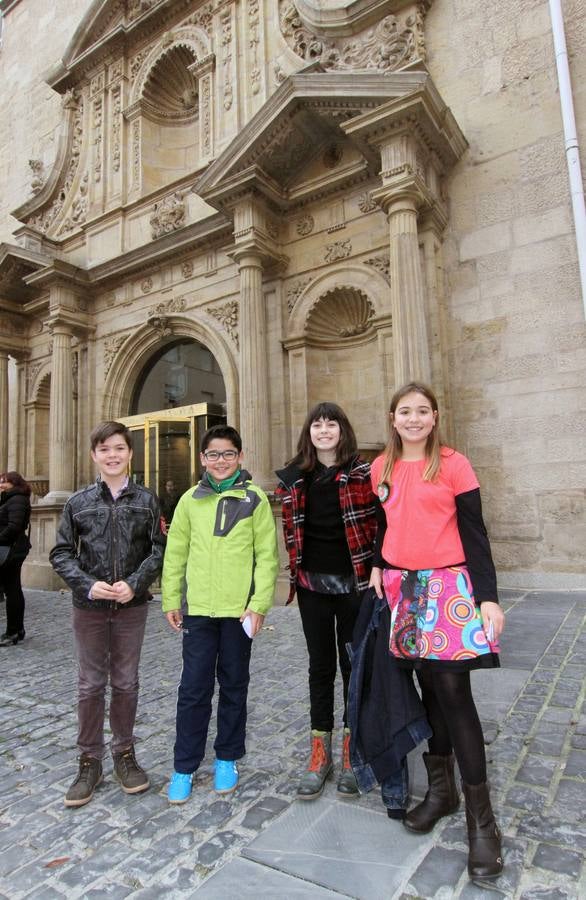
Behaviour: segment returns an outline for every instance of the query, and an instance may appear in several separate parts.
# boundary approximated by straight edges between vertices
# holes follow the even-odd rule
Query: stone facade
[[[387,402],[395,386],[414,376],[431,381],[440,397],[447,437],[470,456],[481,480],[486,517],[503,583],[569,585],[584,581],[586,454],[584,436],[585,333],[548,4],[537,0],[387,0],[378,4],[340,0],[242,0],[217,4],[192,0],[55,0],[44,15],[31,0],[1,0],[4,17],[0,66],[0,260],[0,467],[13,466],[49,490],[35,511],[35,573],[29,565],[30,582],[47,577],[45,559],[60,506],[69,492],[92,477],[86,443],[90,428],[99,418],[129,416],[133,394],[149,360],[181,339],[198,341],[212,352],[224,380],[228,418],[242,429],[249,467],[267,488],[273,484],[272,470],[289,455],[308,406],[323,397],[338,400],[349,413],[363,449],[373,454],[385,442]],[[563,3],[578,128],[586,147],[586,9],[580,0]]]

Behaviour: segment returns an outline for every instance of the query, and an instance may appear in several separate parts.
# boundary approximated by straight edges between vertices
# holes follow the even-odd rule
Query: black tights
[[[482,728],[472,694],[469,672],[437,672],[417,670],[417,676],[422,692],[422,699],[433,734],[428,743],[429,752],[434,755],[448,755],[454,751],[463,781],[467,784],[476,785],[486,782],[486,760]]]

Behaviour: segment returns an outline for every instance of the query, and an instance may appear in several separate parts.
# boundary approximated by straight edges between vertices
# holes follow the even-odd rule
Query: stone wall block
[[[460,259],[464,261],[477,257],[481,257],[508,249],[511,245],[511,229],[509,223],[500,223],[479,229],[463,236],[460,245]]]
[[[564,492],[558,491],[540,494],[537,499],[540,515],[544,522],[573,524],[581,525],[586,519],[586,491],[583,489],[571,492]]]

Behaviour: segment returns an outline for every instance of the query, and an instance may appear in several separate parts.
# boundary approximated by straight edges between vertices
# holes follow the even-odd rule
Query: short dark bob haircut
[[[355,433],[345,413],[336,403],[325,401],[317,404],[309,412],[303,425],[297,444],[297,454],[290,462],[298,466],[300,470],[306,472],[314,470],[318,461],[316,450],[311,440],[310,429],[312,423],[324,419],[338,422],[340,429],[340,440],[337,448],[336,459],[336,465],[343,466],[357,456],[358,451]]]
[[[114,421],[106,421],[97,425],[90,434],[90,446],[92,451],[95,451],[97,446],[103,443],[114,435],[120,435],[125,441],[129,449],[132,450],[132,436],[128,427],[120,422]]]
[[[204,435],[201,444],[201,454],[205,452],[212,440],[217,439],[225,439],[232,443],[239,453],[242,451],[242,440],[238,431],[231,426],[224,424],[217,424],[208,429]]]
[[[9,471],[0,474],[0,482],[9,482],[13,487],[21,493],[29,497],[31,493],[31,487],[21,474],[15,471]]]

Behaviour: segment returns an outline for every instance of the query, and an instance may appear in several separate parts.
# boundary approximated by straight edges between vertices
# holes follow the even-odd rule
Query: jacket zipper
[[[220,531],[223,532],[225,527],[226,513],[226,508],[227,500],[224,498],[222,501],[222,506],[220,526]]]

